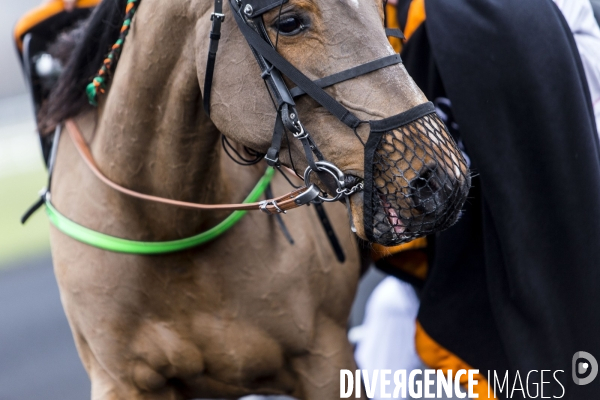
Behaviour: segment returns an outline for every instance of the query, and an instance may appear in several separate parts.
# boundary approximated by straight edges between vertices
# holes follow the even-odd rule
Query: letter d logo
[[[578,351],[580,352],[575,353],[572,360],[572,374],[574,382],[578,385],[586,385],[590,383],[595,379],[598,374],[598,363],[594,356],[589,353],[582,351]],[[584,378],[579,378],[579,376],[584,374],[588,371],[590,371],[589,375]],[[577,363],[581,358],[588,362],[583,362]]]

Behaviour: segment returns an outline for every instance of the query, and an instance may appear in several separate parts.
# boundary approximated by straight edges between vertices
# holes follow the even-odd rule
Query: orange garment
[[[398,22],[397,14],[397,10],[396,6],[391,4],[386,5],[387,24],[386,28],[396,29],[400,29]],[[396,52],[399,53],[401,52],[403,43],[401,39],[393,37],[389,38],[390,43]]]
[[[427,255],[424,251],[427,246],[427,238],[420,238],[410,242],[391,247],[387,247],[376,244],[372,244],[372,258],[374,262],[384,259],[386,263],[402,271],[423,281],[426,279],[428,271],[428,260]]]
[[[474,369],[461,359],[443,347],[430,337],[419,322],[417,320],[415,339],[415,344],[417,352],[424,363],[430,368],[443,371],[446,374],[448,370],[452,370],[453,374],[462,369],[467,370]],[[473,377],[479,382],[473,387],[473,392],[479,395],[478,399],[496,399],[489,387],[487,379],[481,374],[477,374]],[[468,375],[462,375],[460,379],[461,384],[466,388],[468,381]],[[488,397],[488,391],[490,394]]]
[[[406,26],[404,32],[407,41],[412,35],[417,29],[426,19],[425,0],[412,0],[411,5],[410,3],[408,14]]]

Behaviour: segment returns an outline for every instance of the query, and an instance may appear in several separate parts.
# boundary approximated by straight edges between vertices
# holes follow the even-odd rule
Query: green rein
[[[45,201],[47,215],[54,226],[61,232],[78,241],[100,249],[122,253],[142,255],[153,255],[171,253],[186,250],[212,241],[233,227],[248,211],[235,211],[222,222],[207,231],[191,237],[177,240],[161,242],[146,242],[123,239],[98,232],[85,227],[71,220],[59,212],[52,204],[48,196]],[[264,175],[244,201],[244,203],[252,203],[258,201],[265,191],[272,180],[275,170],[269,166]]]
[[[191,237],[177,240],[162,242],[146,242],[123,239],[98,232],[85,227],[71,220],[59,212],[51,203],[50,196],[46,195],[44,200],[47,214],[52,224],[61,232],[78,241],[97,248],[114,252],[143,255],[151,255],[171,253],[186,250],[209,242],[223,234],[240,221],[247,211],[235,211],[222,222],[207,231]],[[120,31],[120,36],[105,59],[102,66],[86,90],[89,102],[96,107],[99,94],[106,92],[110,74],[115,68],[122,50],[125,40],[130,30],[133,17],[141,0],[128,0],[125,12],[125,19]],[[244,203],[256,203],[266,190],[274,175],[275,170],[269,167],[263,176],[245,200]]]

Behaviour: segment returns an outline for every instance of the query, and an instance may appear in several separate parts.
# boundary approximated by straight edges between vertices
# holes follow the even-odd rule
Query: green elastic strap
[[[46,200],[46,212],[53,225],[60,231],[78,241],[100,249],[122,253],[145,255],[165,254],[189,249],[204,244],[217,238],[235,225],[248,211],[235,211],[221,223],[207,231],[191,237],[178,240],[162,242],[145,242],[128,240],[104,234],[82,226],[64,216],[52,205],[50,201]],[[244,201],[244,203],[250,203],[257,202],[265,191],[272,180],[275,170],[269,166],[264,175]]]

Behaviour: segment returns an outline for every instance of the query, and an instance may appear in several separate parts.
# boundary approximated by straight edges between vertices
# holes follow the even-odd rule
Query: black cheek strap
[[[204,85],[203,102],[203,106],[206,113],[210,118],[210,109],[212,85],[217,52],[218,52],[219,41],[221,36],[221,25],[225,18],[223,11],[223,0],[215,0],[214,11],[211,15],[212,27],[210,34],[210,41]]]
[[[241,16],[234,12],[233,15],[237,23],[240,30],[246,39],[249,45],[253,48],[263,57],[267,60],[284,75],[286,76],[306,93],[335,116],[343,123],[352,128],[356,127],[362,122],[358,118],[292,65],[286,60],[257,34],[257,33],[246,25]],[[231,5],[234,9],[236,5]]]
[[[272,139],[272,143],[266,154],[264,158],[269,166],[274,167],[280,167],[279,155],[285,130],[283,122],[281,118],[281,113],[278,112],[276,118]]]

